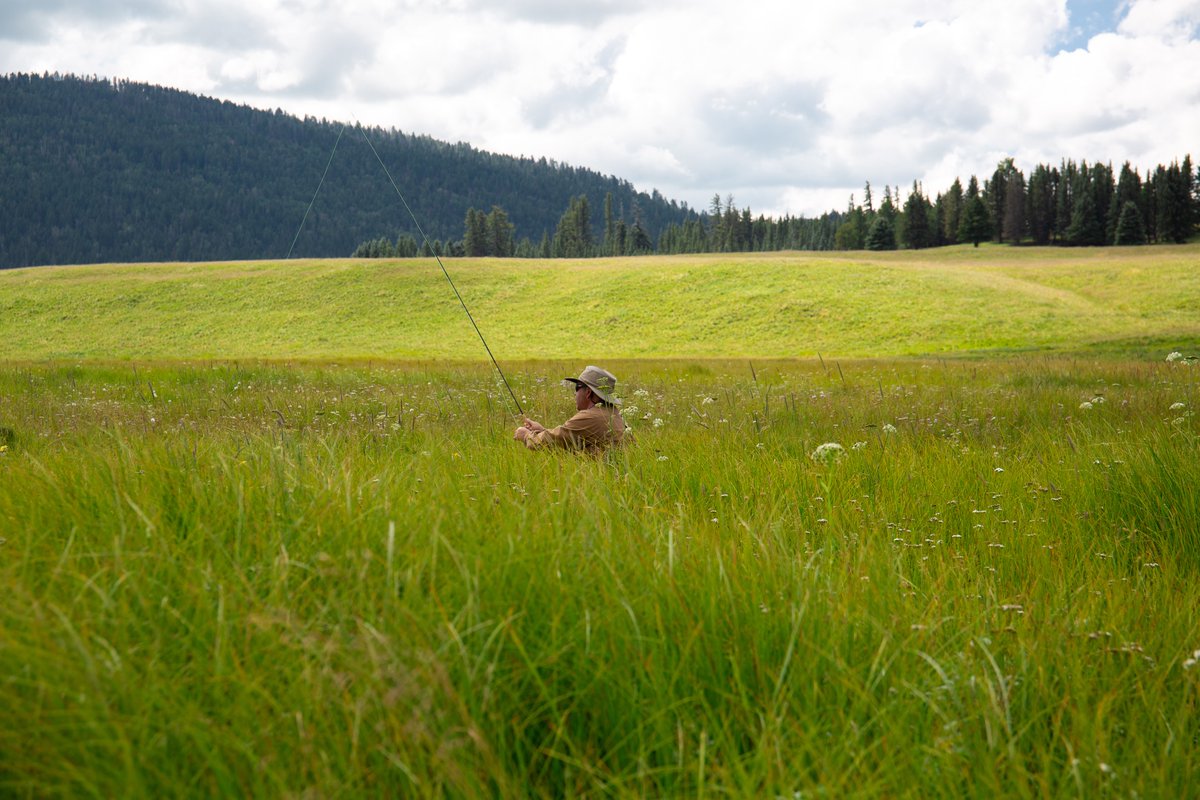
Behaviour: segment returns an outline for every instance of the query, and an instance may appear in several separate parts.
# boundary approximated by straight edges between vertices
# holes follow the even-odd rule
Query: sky
[[[0,0],[0,73],[55,72],[144,81],[292,114],[382,126],[510,155],[543,157],[613,175],[703,211],[716,194],[758,214],[816,215],[860,199],[869,180],[877,199],[886,184],[907,192],[917,180],[931,198],[957,178],[986,177],[1008,156],[1023,170],[1068,158],[1147,168],[1200,153],[1200,0],[590,0],[39,0]]]

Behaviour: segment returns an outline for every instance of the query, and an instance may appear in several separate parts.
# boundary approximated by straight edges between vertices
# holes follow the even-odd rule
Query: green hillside
[[[948,248],[935,252],[719,255],[576,261],[446,260],[448,268],[498,359],[559,358],[875,356],[1008,350],[1194,346],[1200,339],[1200,245],[1124,249]],[[434,260],[364,261],[342,260],[46,267],[0,272],[0,358],[7,360],[76,359],[273,359],[422,358],[483,359],[486,355]]]
[[[0,193],[0,268],[50,264],[284,257],[290,252],[303,257],[349,256],[363,240],[417,233],[379,162],[385,163],[430,238],[449,241],[461,238],[466,210],[501,205],[515,226],[515,236],[537,242],[544,233],[551,234],[572,197],[588,195],[596,225],[607,193],[631,224],[635,205],[652,239],[668,224],[682,224],[695,213],[655,191],[639,193],[629,182],[584,168],[534,158],[505,156],[392,129],[369,128],[266,111],[159,86],[67,76],[0,75],[0,186],[21,188]]]

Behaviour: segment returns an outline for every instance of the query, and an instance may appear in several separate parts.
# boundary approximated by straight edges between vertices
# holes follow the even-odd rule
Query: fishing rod
[[[422,240],[424,247],[432,254],[479,338],[518,411],[518,415],[523,417],[525,413],[473,316],[437,252],[432,246],[429,239],[390,172],[368,136],[365,128],[360,123],[359,128],[366,143],[376,158],[412,221]],[[318,194],[345,128],[345,124],[339,134],[317,189]],[[309,211],[316,199],[316,192],[309,206]],[[305,211],[305,220],[309,212]],[[305,225],[302,219],[301,228]],[[289,248],[289,259],[292,252]],[[295,235],[298,239],[300,231]]]

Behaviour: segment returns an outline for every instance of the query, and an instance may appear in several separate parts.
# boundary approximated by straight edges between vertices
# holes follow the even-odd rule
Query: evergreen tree
[[[874,251],[896,250],[896,240],[894,227],[889,216],[879,213],[868,231],[865,244],[867,249]],[[889,201],[885,198],[885,203]]]
[[[1142,221],[1143,227],[1143,236],[1145,235],[1144,218],[1142,211],[1143,194],[1140,177],[1127,160],[1123,165],[1119,175],[1115,192],[1111,200],[1108,218],[1106,241],[1116,244],[1116,235],[1120,222],[1119,218],[1125,216],[1125,204],[1133,202],[1138,211],[1138,219]]]
[[[416,240],[411,234],[401,234],[397,239],[395,246],[395,250],[397,257],[404,258],[413,258],[418,254],[419,250]]]
[[[1093,166],[1090,173],[1090,188],[1094,196],[1096,214],[1102,233],[1099,244],[1109,244],[1112,240],[1111,235],[1117,222],[1108,220],[1110,213],[1119,213],[1119,208],[1114,205],[1115,191],[1115,183],[1111,165],[1097,162]]]
[[[912,249],[922,249],[932,246],[934,238],[929,223],[929,219],[931,210],[928,201],[924,196],[918,183],[914,181],[912,189],[904,206],[904,239],[907,246]]]
[[[836,248],[840,250],[859,250],[865,248],[866,230],[866,217],[863,209],[855,205],[854,196],[851,194],[844,222],[839,225],[835,236]]]
[[[1050,243],[1055,227],[1055,195],[1057,183],[1057,170],[1040,163],[1035,167],[1029,179],[1027,197],[1027,226],[1034,243],[1038,245],[1046,245]]]
[[[464,234],[463,238],[464,252],[467,257],[482,257],[488,255],[488,237],[486,227],[486,217],[482,212],[472,207],[468,209],[464,223]]]
[[[991,238],[995,241],[999,242],[1003,240],[1003,226],[1005,207],[1005,196],[1007,185],[1007,180],[1013,165],[1013,159],[1008,158],[998,164],[989,181],[985,180],[982,191],[982,195],[992,225]]]
[[[718,251],[725,240],[725,233],[723,229],[723,219],[724,215],[722,202],[719,193],[715,193],[710,202],[710,206],[708,211],[709,221],[708,239],[714,251]]]
[[[620,252],[616,247],[616,220],[613,205],[613,197],[611,192],[607,192],[605,196],[604,206],[603,210],[604,216],[604,233],[603,248],[606,255],[615,255]]]
[[[1102,219],[1098,213],[1095,193],[1092,189],[1087,171],[1081,169],[1075,191],[1076,199],[1073,205],[1071,222],[1065,233],[1067,243],[1074,246],[1098,246],[1104,243],[1105,232]]]
[[[488,240],[488,254],[496,257],[507,258],[513,255],[515,229],[504,210],[495,204],[486,219],[486,229]]]
[[[1020,171],[1014,168],[1006,177],[1005,186],[1003,228],[1003,238],[1011,244],[1019,244],[1025,233],[1026,199],[1024,177]]]
[[[1079,182],[1080,169],[1072,160],[1066,159],[1062,163],[1055,198],[1055,218],[1054,229],[1058,240],[1063,244],[1067,243],[1067,231],[1071,224],[1074,206],[1076,199],[1075,193]]]
[[[895,234],[896,222],[899,210],[893,201],[891,189],[890,185],[885,185],[885,194],[879,208],[876,213],[878,217],[882,217],[886,219],[893,234]]]
[[[560,219],[554,236],[553,253],[555,257],[564,258],[592,257],[592,239],[589,210],[586,196],[579,196],[571,199],[569,206]]]
[[[956,177],[949,189],[943,197],[943,204],[939,214],[942,234],[944,241],[948,244],[956,244],[959,240],[958,234],[964,202],[963,189],[960,180]]]
[[[992,228],[988,215],[987,208],[979,191],[978,182],[974,174],[970,179],[964,202],[964,207],[960,222],[958,237],[960,242],[970,242],[976,247],[991,236]]]
[[[1114,235],[1114,245],[1141,245],[1146,243],[1146,233],[1140,210],[1136,202],[1128,199],[1123,206]]]

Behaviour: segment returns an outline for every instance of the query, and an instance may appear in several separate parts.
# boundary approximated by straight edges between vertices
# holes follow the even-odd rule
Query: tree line
[[[612,194],[605,194],[602,237],[595,237],[587,196],[572,197],[551,238],[547,233],[536,244],[527,239],[516,240],[506,213],[497,205],[487,214],[472,208],[467,213],[462,241],[437,243],[439,254],[537,258],[789,250],[870,250],[917,249],[989,241],[1000,243],[1069,246],[1133,245],[1187,242],[1200,224],[1200,175],[1188,156],[1140,175],[1127,161],[1115,175],[1111,164],[1063,161],[1057,166],[1037,164],[1027,178],[1010,157],[1003,160],[982,184],[973,174],[964,188],[959,178],[931,201],[916,180],[903,200],[898,187],[886,186],[877,205],[869,181],[865,185],[861,204],[852,197],[845,212],[829,212],[815,218],[754,216],[748,208],[738,209],[732,197],[714,196],[708,210],[683,222],[667,224],[655,243],[649,236],[635,201],[630,215],[616,205]],[[417,254],[416,244],[380,240],[360,246],[355,256]]]
[[[572,197],[551,235],[545,231],[537,243],[526,237],[516,238],[513,225],[501,207],[495,205],[488,214],[472,207],[467,211],[461,240],[418,243],[407,235],[400,235],[394,242],[385,237],[364,241],[353,251],[353,257],[383,258],[437,255],[536,258],[587,258],[591,257],[777,250],[833,250],[842,215],[833,211],[818,218],[786,217],[778,220],[752,216],[749,209],[738,210],[730,196],[724,201],[715,195],[711,209],[680,224],[668,223],[655,241],[635,200],[628,211],[610,192],[604,197],[601,233],[597,234],[587,195]]]
[[[912,249],[988,241],[1022,244],[1072,246],[1137,245],[1152,243],[1184,243],[1193,236],[1200,218],[1200,178],[1189,157],[1153,168],[1144,178],[1127,161],[1116,175],[1110,164],[1079,162],[1065,159],[1057,166],[1037,164],[1027,177],[1010,158],[1003,159],[982,186],[973,174],[964,189],[959,179],[931,201],[916,181],[901,206],[899,191],[887,186],[878,209],[874,207],[870,183],[866,183],[863,203],[855,204],[853,196],[836,237],[839,249]]]

